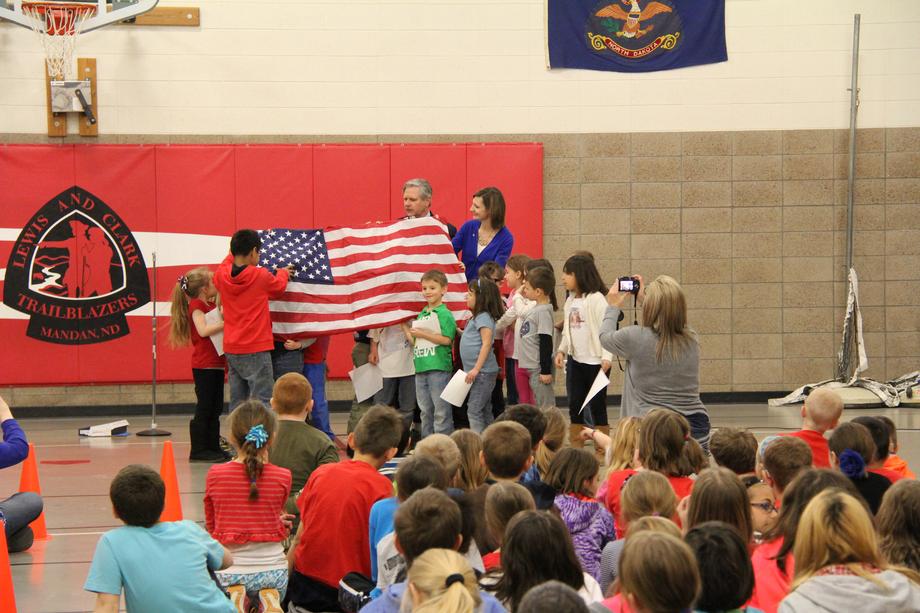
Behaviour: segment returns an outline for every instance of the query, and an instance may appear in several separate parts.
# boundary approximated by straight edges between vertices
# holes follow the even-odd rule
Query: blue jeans
[[[440,398],[440,395],[446,387],[452,376],[450,371],[428,371],[415,374],[416,397],[421,413],[421,426],[423,438],[433,433],[440,433],[450,435],[453,431],[452,407],[448,402]]]
[[[326,434],[331,440],[335,441],[335,436],[331,429],[328,404],[325,392],[326,362],[316,364],[306,363],[302,366],[303,370],[303,374],[309,382],[312,388],[312,396],[314,404],[311,416],[312,425]]]
[[[481,433],[487,426],[493,422],[492,407],[492,395],[498,372],[486,373],[480,372],[474,380],[467,397],[467,413],[470,425],[470,429],[477,433]]]
[[[383,378],[383,388],[374,395],[373,400],[374,404],[383,404],[388,406],[395,407],[398,400],[398,410],[402,417],[406,427],[411,426],[414,411],[416,404],[416,388],[414,374],[409,376],[388,378]]]
[[[230,387],[230,410],[234,409],[239,403],[251,398],[257,399],[269,406],[274,382],[271,357],[271,352],[265,351],[249,354],[226,354]]]
[[[684,416],[690,425],[691,433],[691,437],[697,441],[708,454],[709,446],[711,430],[710,420],[707,412],[698,412]]]
[[[34,535],[29,525],[33,521],[38,518],[43,509],[43,502],[40,496],[31,492],[23,492],[15,494],[9,498],[0,502],[0,515],[5,521],[5,533],[8,552],[18,552],[27,550],[33,545]]]
[[[293,372],[300,374],[303,367],[303,349],[288,350],[283,348],[276,343],[276,348],[271,352],[271,356],[273,375],[275,381],[285,374]]]

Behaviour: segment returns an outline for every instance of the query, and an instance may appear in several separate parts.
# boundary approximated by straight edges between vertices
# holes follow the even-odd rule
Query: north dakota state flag
[[[727,61],[725,35],[724,0],[547,0],[549,68],[574,68],[626,72],[647,72]]]

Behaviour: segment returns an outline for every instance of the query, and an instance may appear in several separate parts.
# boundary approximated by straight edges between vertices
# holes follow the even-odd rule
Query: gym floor
[[[104,532],[122,524],[113,516],[108,496],[109,482],[120,468],[130,463],[143,463],[159,469],[164,440],[173,441],[184,518],[203,522],[203,490],[208,464],[188,463],[188,416],[172,416],[159,419],[158,426],[174,433],[171,437],[157,438],[122,437],[93,439],[77,436],[78,429],[90,423],[103,423],[119,417],[107,418],[25,419],[20,422],[30,441],[35,444],[47,525],[51,539],[37,542],[29,551],[10,556],[18,610],[31,613],[92,611],[95,596],[82,590],[98,537]],[[749,428],[760,438],[774,433],[796,429],[800,426],[799,407],[767,407],[762,404],[727,404],[709,406],[713,427],[737,426]],[[846,410],[844,420],[864,414],[890,416],[898,426],[901,455],[916,471],[920,466],[920,410],[900,409]],[[0,471],[0,495],[8,495],[18,489],[19,467]],[[344,434],[347,414],[333,413],[333,430]],[[132,433],[148,426],[150,422],[132,417],[130,429]]]

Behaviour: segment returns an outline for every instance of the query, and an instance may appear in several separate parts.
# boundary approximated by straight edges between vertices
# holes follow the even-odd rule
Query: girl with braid
[[[211,536],[230,550],[233,556],[233,566],[216,573],[217,578],[230,594],[235,610],[242,612],[259,603],[263,612],[281,613],[280,603],[288,586],[288,567],[282,543],[289,533],[283,515],[284,505],[290,493],[292,478],[289,470],[272,464],[268,461],[268,451],[277,430],[277,421],[274,413],[257,400],[249,400],[241,403],[229,416],[230,440],[237,453],[236,460],[211,467],[207,475],[204,502],[206,527]]]

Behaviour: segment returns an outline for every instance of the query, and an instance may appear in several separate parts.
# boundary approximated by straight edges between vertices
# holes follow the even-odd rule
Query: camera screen
[[[620,279],[619,282],[619,292],[632,292],[636,290],[637,281],[631,279]]]

